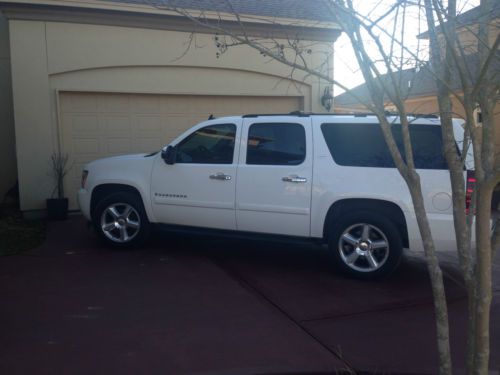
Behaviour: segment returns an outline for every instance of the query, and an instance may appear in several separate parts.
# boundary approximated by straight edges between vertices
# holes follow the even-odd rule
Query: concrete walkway
[[[342,370],[377,373],[435,374],[437,363],[432,304],[428,279],[423,258],[412,253],[394,276],[382,282],[362,282],[346,279],[332,271],[325,249],[316,247],[171,234],[156,234],[145,249],[119,251],[104,247],[80,217],[72,217],[69,221],[50,224],[47,240],[43,246],[23,255],[0,258],[0,323],[0,374],[89,374],[248,374],[331,373]],[[451,318],[454,367],[460,369],[464,367],[465,338],[465,298],[451,257],[445,256],[446,287]],[[500,286],[497,265],[493,313],[491,370],[500,370]]]

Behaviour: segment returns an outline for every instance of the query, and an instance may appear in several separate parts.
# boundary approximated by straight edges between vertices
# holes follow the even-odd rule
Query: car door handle
[[[222,180],[226,181],[231,180],[231,176],[229,175],[223,174],[225,173],[218,172],[218,173],[210,175],[209,178],[211,179],[218,180]]]
[[[292,176],[287,176],[282,178],[282,181],[286,182],[303,183],[307,182],[307,178],[296,176],[298,175],[290,175]]]

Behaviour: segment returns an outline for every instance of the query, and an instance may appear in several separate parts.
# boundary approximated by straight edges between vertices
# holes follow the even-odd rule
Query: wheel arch
[[[330,229],[339,218],[347,212],[358,211],[372,211],[387,216],[397,227],[400,233],[405,248],[409,248],[409,242],[407,225],[404,213],[400,207],[396,203],[388,201],[375,199],[355,198],[349,198],[334,202],[330,207],[325,218],[323,232],[323,237],[327,242],[328,240]]]
[[[114,193],[123,192],[128,192],[136,195],[140,198],[142,202],[144,207],[146,208],[145,204],[144,199],[138,189],[130,185],[113,183],[107,183],[96,186],[92,191],[90,207],[90,214],[93,219],[94,216],[95,208],[102,199],[107,196]]]

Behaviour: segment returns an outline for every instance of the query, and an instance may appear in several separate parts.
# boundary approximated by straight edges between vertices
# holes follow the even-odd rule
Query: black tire
[[[403,252],[402,238],[397,226],[389,219],[384,216],[371,212],[358,211],[346,215],[336,222],[329,234],[328,243],[329,249],[337,269],[347,275],[358,279],[369,280],[384,278],[391,274],[400,264]],[[363,233],[368,233],[368,242],[366,239]],[[383,247],[385,242],[387,246]]]
[[[147,217],[142,200],[138,194],[127,192],[117,192],[109,195],[98,202],[94,211],[92,220],[94,227],[99,235],[106,243],[116,247],[134,247],[142,244],[148,238],[150,231],[150,224]],[[115,228],[109,230],[105,230],[106,224],[113,227],[113,219]],[[120,215],[113,215],[111,208]]]

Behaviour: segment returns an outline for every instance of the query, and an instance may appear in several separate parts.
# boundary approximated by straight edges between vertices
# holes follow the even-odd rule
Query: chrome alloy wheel
[[[101,228],[104,235],[113,242],[120,243],[125,243],[131,241],[139,232],[141,223],[139,214],[133,206],[127,203],[115,203],[110,205],[102,212],[101,219]]]
[[[344,263],[349,267],[357,271],[364,272],[372,272],[382,267],[389,257],[389,242],[386,236],[380,229],[373,225],[364,223],[357,223],[347,228],[341,235],[339,239],[338,248],[341,257]]]

